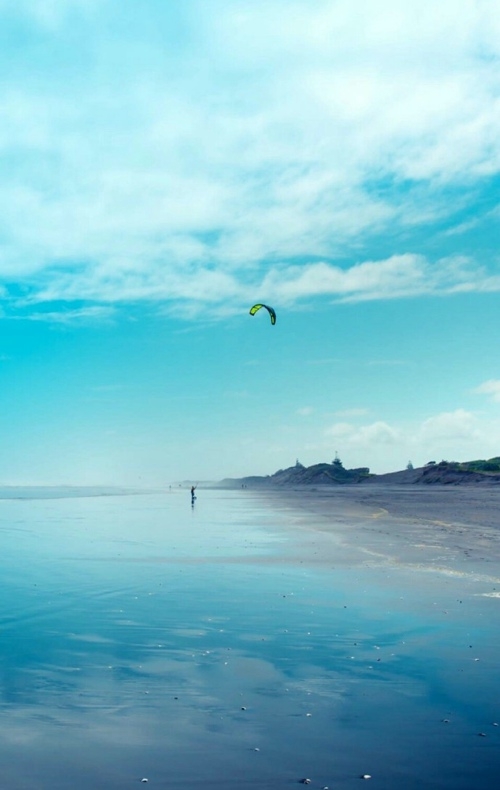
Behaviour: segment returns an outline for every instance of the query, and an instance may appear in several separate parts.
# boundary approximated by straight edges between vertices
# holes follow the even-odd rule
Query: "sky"
[[[500,0],[377,0],[21,0],[0,0],[0,484],[106,484],[149,486],[273,472],[299,462],[308,465],[339,457],[347,468],[367,466],[376,474],[444,459],[461,461],[500,455]],[[278,313],[275,327],[264,312],[248,315],[254,302],[270,303]]]

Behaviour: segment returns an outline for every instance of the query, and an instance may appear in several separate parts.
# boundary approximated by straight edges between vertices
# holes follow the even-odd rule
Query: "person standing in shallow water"
[[[191,500],[192,504],[193,504],[196,498],[195,494],[196,486],[192,486],[191,489]]]

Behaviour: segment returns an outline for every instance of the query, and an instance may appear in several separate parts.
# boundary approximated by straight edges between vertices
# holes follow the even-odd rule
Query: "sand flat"
[[[500,572],[500,488],[453,486],[352,486],[282,489],[253,492],[254,496],[268,502],[270,506],[289,514],[288,525],[295,533],[299,553],[304,552],[303,560],[328,563],[332,561],[349,563],[366,562],[369,558],[409,565],[463,570],[465,564],[473,567],[483,564],[491,573]],[[311,553],[312,533],[324,533],[320,553]]]

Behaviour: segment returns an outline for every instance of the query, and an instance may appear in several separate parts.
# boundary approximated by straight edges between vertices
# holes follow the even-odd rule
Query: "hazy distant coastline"
[[[27,500],[38,499],[56,499],[119,496],[136,494],[145,492],[140,490],[120,487],[106,486],[85,486],[63,485],[57,486],[11,485],[0,485],[0,500],[9,499]]]
[[[320,463],[307,467],[298,462],[293,466],[266,476],[249,476],[241,478],[226,478],[217,485],[222,488],[262,488],[307,486],[369,485],[383,484],[402,485],[500,485],[500,458],[463,462],[430,462],[423,467],[413,468],[410,463],[406,469],[384,474],[374,474],[366,467],[346,470],[338,458],[331,463]]]

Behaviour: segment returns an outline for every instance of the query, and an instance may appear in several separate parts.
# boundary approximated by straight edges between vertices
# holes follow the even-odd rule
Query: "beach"
[[[3,594],[0,612],[1,728],[0,756],[5,786],[17,790],[147,787],[176,788],[291,788],[306,781],[313,788],[355,788],[368,781],[376,789],[485,790],[494,786],[500,765],[499,592],[494,491],[362,490],[353,487],[322,491],[242,492],[200,489],[192,506],[189,489],[138,494],[68,492],[0,499],[0,566]]]
[[[289,514],[288,526],[304,536],[299,541],[304,552],[309,542],[307,536],[311,531],[325,535],[321,555],[307,553],[308,561],[316,562],[343,561],[353,563],[369,561],[438,570],[461,571],[480,569],[495,576],[500,575],[500,489],[466,486],[421,486],[381,485],[369,487],[352,485],[348,486],[326,486],[313,489],[309,487],[269,490],[254,493],[256,497],[264,496],[271,506]]]

